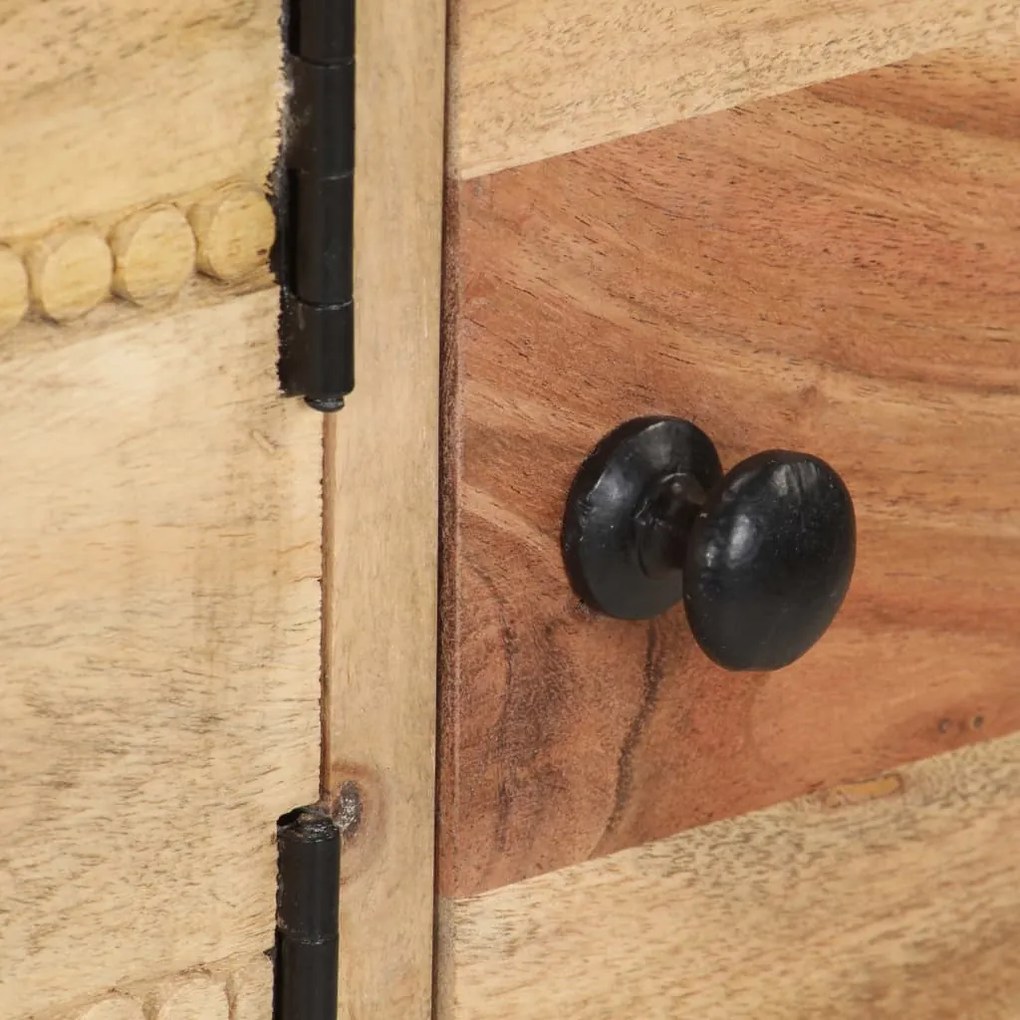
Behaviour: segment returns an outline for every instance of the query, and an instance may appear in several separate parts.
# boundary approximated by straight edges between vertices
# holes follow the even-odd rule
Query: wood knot
[[[965,737],[971,732],[981,731],[985,724],[985,717],[979,713],[972,716],[965,715],[958,718],[944,717],[939,720],[937,727],[939,734],[945,736],[950,735]]]
[[[343,838],[352,838],[356,835],[362,819],[363,803],[361,791],[356,782],[349,780],[342,784],[332,807],[332,817]]]
[[[334,765],[333,793],[328,802],[328,809],[341,835],[343,849],[341,855],[341,885],[357,880],[364,871],[370,870],[377,861],[379,848],[386,842],[388,799],[384,778],[370,768],[349,762]]]

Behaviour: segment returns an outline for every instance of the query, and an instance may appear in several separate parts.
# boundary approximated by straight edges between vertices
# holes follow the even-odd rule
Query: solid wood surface
[[[270,250],[275,237],[275,215],[259,186],[234,183],[214,191],[191,207],[188,216],[197,244],[196,262],[200,270],[215,279],[235,283],[256,273],[268,264]]]
[[[470,895],[1020,728],[1018,605],[1020,601],[1020,282],[1020,60],[1013,44],[912,61],[464,184],[454,190],[449,230],[447,451],[440,774],[439,887],[446,896]],[[858,512],[858,565],[848,600],[829,634],[802,661],[774,675],[725,674],[696,650],[679,607],[651,623],[617,622],[584,610],[568,587],[557,544],[565,496],[576,468],[601,436],[624,419],[652,412],[688,416],[716,440],[725,466],[770,446],[806,450],[828,460],[846,478]]]
[[[1012,736],[908,766],[861,790],[820,794],[708,826],[471,898],[441,903],[436,1020],[527,1018],[534,1020],[671,1020],[712,1018],[886,1018],[898,1020],[1015,1020],[1020,1012],[1020,790],[1020,737]]]
[[[179,308],[155,315],[112,304],[74,327],[24,323],[0,347],[3,494],[0,498],[0,577],[3,593],[0,770],[0,1017],[12,1020],[102,998],[112,988],[162,977],[238,953],[259,954],[271,945],[275,908],[275,820],[282,812],[316,797],[318,768],[321,417],[277,393],[276,293],[269,291],[225,301],[192,293]]]
[[[165,204],[141,211],[122,221],[110,234],[109,243],[114,259],[113,290],[119,296],[140,305],[157,305],[168,301],[176,296],[195,270],[196,238],[184,213],[171,204]]]
[[[155,989],[149,999],[148,1012],[156,1020],[230,1020],[227,992],[222,982],[208,975],[191,975],[172,980]]]
[[[264,188],[278,147],[277,107],[281,94],[280,0],[0,2],[0,312],[4,490],[0,500],[0,588],[3,592],[0,769],[0,1016],[5,1020],[268,1020],[276,884],[275,821],[282,812],[316,798],[319,778],[322,416],[279,394],[276,374],[278,301],[267,266],[274,225]]]
[[[15,252],[5,247],[0,247],[0,336],[12,329],[21,321],[29,307],[29,286],[27,270],[22,261]]]
[[[1016,0],[841,0],[728,0],[724,3],[681,0],[452,0],[450,175],[469,178],[663,126],[691,116],[711,112],[939,49],[1016,36],[1020,21]]]
[[[177,197],[175,202],[155,203],[122,217],[107,217],[93,223],[58,228],[39,237],[19,240],[13,247],[0,246],[0,333],[9,333],[23,322],[43,319],[63,323],[80,319],[116,297],[144,307],[167,307],[185,290],[184,304],[197,294],[203,302],[273,286],[268,254],[275,236],[275,216],[263,188],[245,181],[234,181]],[[201,286],[187,286],[197,269],[222,285],[214,295]],[[109,318],[108,314],[92,322],[92,327]]]
[[[90,227],[78,227],[46,236],[32,246],[26,258],[33,303],[37,311],[55,321],[69,321],[85,314],[109,297],[113,280],[114,258],[103,234]]]
[[[357,385],[344,410],[326,421],[325,494],[324,707],[328,795],[347,827],[342,858],[340,1016],[346,1020],[424,1020],[430,1015],[432,976],[434,806],[435,769],[438,384],[445,5],[442,0],[379,0],[358,6],[358,132],[356,184]]]
[[[280,59],[279,0],[178,0],[170,5],[152,0],[47,0],[0,0],[0,36],[4,40],[0,69],[0,242],[47,231],[62,223],[102,219],[236,177],[260,184],[266,180],[276,154]]]
[[[93,999],[53,1013],[32,1013],[41,1020],[272,1020],[273,965],[265,951],[254,955],[243,954],[207,963],[183,973],[161,975],[140,983],[121,985]]]

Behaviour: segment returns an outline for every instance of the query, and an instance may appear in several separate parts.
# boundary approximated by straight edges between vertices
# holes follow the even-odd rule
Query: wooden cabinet
[[[0,373],[5,441],[0,519],[0,721],[0,1020],[270,1020],[277,817],[314,801],[343,825],[338,1015],[344,1020],[888,1017],[1006,1020],[1020,1016],[1020,696],[1020,357],[1020,11],[1015,0],[896,1],[366,0],[358,5],[355,236],[357,384],[342,413],[326,417],[279,393],[273,166],[288,122],[278,0],[0,4]],[[630,623],[594,614],[570,589],[559,546],[567,488],[594,443],[621,422],[646,413],[687,417],[713,437],[727,466],[762,448],[797,448],[825,458],[846,480],[857,506],[858,567],[844,608],[821,643],[783,672],[727,674],[699,653],[680,610]]]
[[[424,1017],[431,999],[439,259],[441,217],[443,20],[439,1],[366,3],[359,19],[358,288],[387,298],[360,302],[359,391],[335,423],[278,392],[278,299],[268,257],[274,229],[269,179],[279,145],[282,57],[279,0],[219,0],[163,4],[8,0],[0,5],[0,353],[4,435],[0,505],[0,720],[0,1020],[270,1020],[276,876],[275,825],[279,814],[320,798],[331,808],[353,786],[362,809],[344,853],[342,1016]]]

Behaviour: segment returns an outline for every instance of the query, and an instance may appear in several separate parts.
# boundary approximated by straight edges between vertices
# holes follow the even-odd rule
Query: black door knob
[[[688,420],[660,417],[628,421],[606,436],[583,463],[569,492],[562,535],[564,559],[573,590],[593,609],[622,619],[648,619],[683,600],[690,626],[699,645],[714,662],[730,670],[774,670],[790,664],[811,648],[828,628],[846,595],[855,562],[855,517],[851,498],[840,476],[823,461],[810,455],[777,450],[755,454],[724,475],[713,442]]]

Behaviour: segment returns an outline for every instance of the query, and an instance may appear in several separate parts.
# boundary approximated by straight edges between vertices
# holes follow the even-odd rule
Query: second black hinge
[[[283,126],[282,169],[278,177],[279,236],[277,266],[281,284],[280,346],[280,380],[285,393],[304,396],[309,405],[321,411],[339,411],[354,385],[353,215],[354,203],[355,99],[355,0],[291,0],[284,18],[287,77],[290,91]]]
[[[340,833],[328,815],[313,806],[297,809],[280,818],[277,825],[278,869],[273,1005],[273,1020],[336,1020],[338,1003]]]

